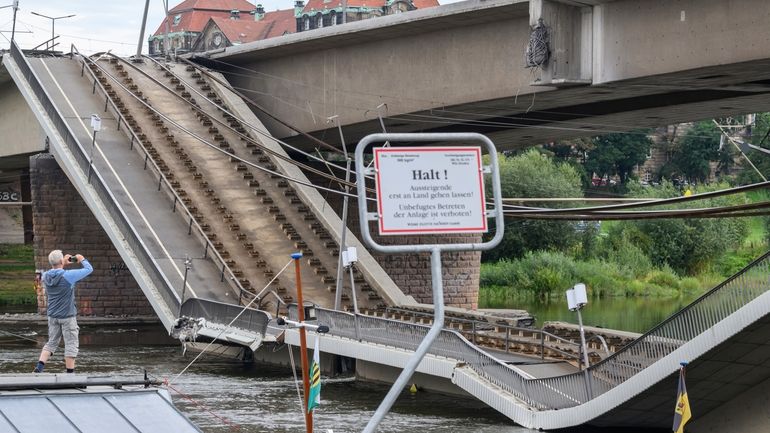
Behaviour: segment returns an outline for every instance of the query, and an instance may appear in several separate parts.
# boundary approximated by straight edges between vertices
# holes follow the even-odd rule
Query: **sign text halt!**
[[[480,233],[488,231],[487,224],[481,154],[481,147],[383,147],[374,149],[377,197],[379,218],[379,233],[383,235],[458,233]]]

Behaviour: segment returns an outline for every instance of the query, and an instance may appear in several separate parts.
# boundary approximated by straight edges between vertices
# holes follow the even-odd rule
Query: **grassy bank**
[[[33,305],[37,302],[34,287],[35,269],[34,265],[33,250],[31,246],[24,245],[8,244],[0,244],[0,306],[11,305]]]
[[[495,263],[482,263],[481,273],[480,307],[516,305],[523,299],[538,299],[542,301],[563,296],[563,292],[577,282],[585,282],[592,298],[608,298],[613,297],[678,299],[689,298],[714,286],[728,276],[711,270],[693,277],[682,277],[668,267],[652,267],[641,271],[630,263],[596,260],[580,260],[559,252],[535,252],[517,260],[505,260]],[[715,267],[724,270],[745,265],[756,257],[752,251],[741,251],[742,254],[731,255],[727,262]]]

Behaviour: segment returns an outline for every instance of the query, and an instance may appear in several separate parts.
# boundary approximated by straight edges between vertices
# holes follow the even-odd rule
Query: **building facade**
[[[148,51],[151,56],[157,56],[166,54],[166,46],[168,42],[168,53],[183,54],[191,51],[203,29],[211,18],[219,18],[228,19],[234,15],[247,16],[255,12],[255,5],[245,0],[186,0],[170,10],[165,18],[156,31],[148,40],[149,47]]]

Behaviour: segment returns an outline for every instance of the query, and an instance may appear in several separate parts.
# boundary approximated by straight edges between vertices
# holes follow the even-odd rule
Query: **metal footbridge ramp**
[[[161,64],[150,58],[136,64],[109,54],[85,57],[74,48],[68,57],[27,57],[15,44],[3,62],[49,138],[50,150],[110,238],[166,328],[172,330],[178,316],[206,317],[206,326],[198,333],[256,349],[266,336],[271,313],[283,310],[296,296],[293,272],[282,273],[291,252],[300,251],[304,254],[302,275],[307,300],[328,308],[334,301],[337,280],[330,274],[337,268],[341,221],[292,159],[268,133],[240,98],[192,66]],[[359,246],[360,260],[354,269],[355,295],[347,282],[343,286],[343,308],[348,308],[354,295],[362,309],[417,305],[412,298],[403,295],[386,273],[351,235],[347,245]],[[220,334],[221,328],[240,313],[247,319],[232,324],[242,335]],[[94,130],[92,117],[100,116],[100,128]],[[241,305],[251,305],[250,312],[242,313]]]
[[[165,327],[171,330],[177,317],[191,311],[207,310],[214,318],[233,308],[242,309],[235,305],[244,296],[232,282],[232,274],[221,257],[200,230],[200,225],[186,217],[178,192],[171,189],[171,182],[156,163],[147,157],[147,150],[140,145],[137,134],[129,128],[127,118],[87,67],[85,59],[76,60],[64,58],[27,58],[14,44],[9,55],[3,56],[3,62],[47,135],[51,152],[70,181],[75,187],[112,241]],[[230,333],[238,334],[238,341],[261,342],[271,315],[255,310],[246,315],[256,325]],[[92,114],[99,114],[102,124],[96,134],[90,124]]]
[[[256,132],[231,113],[249,111],[243,103],[202,77],[194,67],[177,66],[177,72],[151,62],[135,67],[110,57],[94,60],[75,55],[71,58],[26,58],[15,44],[3,62],[48,136],[52,153],[104,228],[167,329],[171,329],[178,315],[205,317],[213,326],[202,334],[256,350],[271,335],[267,327],[272,315],[253,308],[242,314],[242,305],[253,300],[259,308],[283,308],[292,302],[293,279],[278,274],[287,257],[269,252],[299,250],[306,253],[303,280],[318,308],[318,320],[332,330],[321,338],[321,351],[401,368],[430,328],[425,325],[332,310],[330,270],[335,269],[338,235],[333,218],[318,218],[330,212],[312,187],[287,184],[284,175],[300,176],[300,169],[273,153],[278,145],[266,137],[255,140]],[[621,350],[581,372],[565,375],[534,375],[466,339],[458,330],[445,329],[417,371],[446,379],[524,427],[556,429],[586,424],[602,426],[670,427],[679,362],[687,359],[689,396],[703,414],[770,377],[768,368],[749,368],[770,358],[761,354],[770,331],[770,262],[766,255]],[[410,304],[380,267],[367,263],[357,270],[357,297],[370,306]],[[89,122],[92,113],[101,116],[102,126],[95,137]],[[285,342],[298,343],[296,330],[285,330]],[[228,113],[213,111],[229,104]],[[223,327],[241,314],[232,328]],[[719,395],[704,395],[718,387]],[[183,104],[169,89],[188,102]]]

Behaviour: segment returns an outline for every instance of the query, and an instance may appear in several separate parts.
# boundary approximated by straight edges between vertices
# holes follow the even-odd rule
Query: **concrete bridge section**
[[[273,113],[330,142],[338,144],[337,134],[324,119],[338,114],[349,143],[381,128],[376,114],[383,115],[388,132],[478,131],[486,134],[502,149],[545,143],[550,140],[770,110],[770,10],[764,0],[689,0],[672,2],[667,0],[472,0],[417,11],[289,35],[206,53],[195,61],[223,72],[230,82]],[[548,30],[550,59],[542,68],[525,69],[524,58],[532,27],[541,19]],[[272,133],[299,145],[310,144],[288,129],[265,118],[265,124]]]

